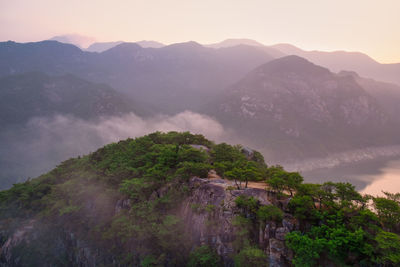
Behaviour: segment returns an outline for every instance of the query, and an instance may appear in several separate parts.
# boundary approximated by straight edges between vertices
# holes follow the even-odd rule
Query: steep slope
[[[196,43],[192,42],[171,45],[160,48],[144,48],[134,43],[123,43],[101,53],[84,52],[74,46],[51,41],[22,44],[7,42],[0,44],[0,76],[29,71],[40,71],[52,74],[61,74],[70,73],[91,81],[105,83],[122,92],[126,93],[144,103],[150,103],[154,106],[159,108],[159,111],[173,113],[198,106],[204,99],[211,98],[216,91],[227,86],[252,69],[274,58],[263,50],[250,46],[242,46],[219,49],[206,48]]]
[[[30,264],[38,266],[81,265],[90,266],[105,265],[138,266],[150,261],[165,266],[183,266],[189,255],[191,247],[201,245],[199,236],[191,236],[186,232],[183,217],[191,216],[191,205],[196,203],[185,200],[197,186],[188,179],[193,176],[207,176],[211,160],[216,162],[207,151],[216,145],[199,135],[171,132],[167,134],[155,133],[141,138],[131,139],[108,145],[87,156],[66,161],[51,172],[29,182],[18,185],[9,191],[0,192],[0,263],[9,266]],[[20,199],[20,193],[33,189],[28,201]],[[241,156],[240,151],[225,144],[224,148],[234,152],[236,156]],[[231,160],[229,154],[216,153],[217,157]],[[261,167],[265,166],[262,161],[252,161]],[[23,208],[10,208],[19,206],[23,200]],[[14,227],[21,228],[15,232]],[[217,191],[222,189],[216,185]],[[242,160],[248,160],[243,155]],[[202,217],[207,218],[207,212]]]
[[[0,192],[0,264],[4,266],[235,266],[275,267],[285,266],[356,266],[361,263],[371,267],[380,264],[387,266],[398,266],[400,249],[400,208],[397,195],[373,198],[374,209],[369,209],[368,204],[372,197],[361,196],[350,183],[303,184],[299,173],[288,173],[278,166],[267,167],[259,153],[223,143],[217,145],[200,135],[172,132],[164,134],[158,132],[140,138],[129,139],[108,145],[87,156],[67,160],[50,172],[30,181],[16,185],[9,190]],[[208,179],[207,175],[214,166],[220,175],[233,180],[265,180],[270,186],[266,189],[231,186],[226,179]],[[388,215],[388,206],[393,207]]]
[[[332,72],[338,72],[343,70],[354,71],[364,77],[372,78],[376,80],[384,81],[392,83],[400,84],[400,63],[394,64],[382,64],[374,60],[367,55],[359,52],[333,51],[335,52],[311,51],[305,51],[289,44],[277,44],[270,47],[278,50],[288,55],[297,55],[305,58],[316,64],[329,68]]]
[[[398,115],[400,112],[400,86],[393,84],[360,77],[356,72],[343,71],[338,74],[341,75],[348,75],[352,76],[359,85],[363,87],[363,89],[376,99],[381,106],[381,107],[385,109],[387,113],[391,116],[392,120],[396,122],[393,126],[396,127],[400,127],[400,119]]]
[[[388,142],[393,142],[394,135],[387,115],[375,100],[350,76],[340,76],[332,73],[328,70],[313,64],[302,58],[295,56],[288,56],[268,63],[257,68],[240,81],[226,90],[216,100],[205,107],[204,111],[218,119],[226,126],[235,128],[240,136],[244,137],[251,143],[260,147],[275,159],[285,160],[291,158],[302,156],[309,156],[326,155],[333,152]]]

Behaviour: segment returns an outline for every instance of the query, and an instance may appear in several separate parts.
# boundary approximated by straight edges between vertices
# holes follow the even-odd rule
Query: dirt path
[[[207,178],[212,182],[220,184],[223,183],[229,186],[236,186],[234,181],[221,178],[216,172],[215,170],[210,170],[210,171]],[[267,188],[267,184],[264,182],[257,182],[249,181],[247,187],[250,188],[266,189]],[[246,183],[242,182],[242,188],[244,188],[245,184]]]

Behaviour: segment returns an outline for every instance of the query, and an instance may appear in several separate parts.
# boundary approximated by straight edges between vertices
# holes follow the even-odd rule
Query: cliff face
[[[239,190],[233,190],[229,183],[223,180],[212,180],[193,177],[189,182],[190,193],[178,208],[178,215],[184,223],[186,232],[191,238],[191,247],[207,245],[215,249],[222,258],[225,266],[234,266],[233,257],[237,250],[236,246],[238,229],[234,222],[235,217],[241,213],[234,200],[240,195],[251,196],[258,200],[261,205],[275,205],[285,210],[288,201],[278,201],[273,194],[262,189],[250,188]],[[50,253],[57,260],[60,265],[83,266],[87,267],[103,265],[118,266],[125,266],[120,261],[105,251],[100,243],[98,247],[92,242],[80,239],[75,227],[67,222],[57,221],[45,225],[39,220],[30,219],[22,223],[10,234],[2,233],[2,243],[0,251],[1,266],[19,266],[26,256],[21,253],[27,248],[31,248],[47,237],[52,240],[49,245],[52,246]],[[269,257],[270,266],[289,266],[292,256],[289,250],[285,247],[284,240],[285,234],[299,226],[290,214],[285,213],[282,223],[270,222],[254,224],[252,238],[257,241],[259,245]],[[131,201],[125,198],[121,198],[114,203],[114,216],[131,209]],[[37,255],[32,258],[34,263],[39,263],[43,266],[50,266],[40,259],[40,251],[33,250]],[[167,189],[161,189],[152,196],[165,194]],[[96,205],[92,205],[91,209],[97,209]]]
[[[196,178],[192,178],[190,185],[193,191],[190,197],[182,204],[181,215],[184,220],[188,231],[192,237],[195,245],[208,245],[214,247],[218,253],[224,260],[225,266],[233,266],[232,256],[235,252],[235,242],[238,230],[234,223],[234,219],[240,212],[235,203],[235,199],[242,195],[251,196],[258,200],[261,205],[275,205],[286,210],[287,201],[278,201],[273,193],[268,192],[262,189],[250,188],[239,190],[231,190],[230,185],[222,180],[212,180]],[[292,258],[291,252],[285,247],[284,240],[285,234],[299,227],[295,220],[290,214],[285,213],[282,223],[277,223],[273,221],[258,224],[258,229],[255,229],[253,239],[258,240],[259,245],[269,257],[270,266],[289,266]]]

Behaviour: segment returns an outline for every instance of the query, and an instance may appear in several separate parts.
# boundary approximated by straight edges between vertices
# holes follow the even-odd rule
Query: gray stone
[[[291,232],[285,227],[280,227],[276,229],[275,234],[275,238],[279,240],[284,241],[285,239],[285,235],[289,232]]]

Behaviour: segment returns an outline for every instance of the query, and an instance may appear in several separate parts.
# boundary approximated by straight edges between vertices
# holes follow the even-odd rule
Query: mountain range
[[[161,112],[173,113],[198,106],[212,93],[226,87],[257,66],[274,58],[263,49],[244,45],[219,49],[206,48],[195,42],[191,42],[171,45],[160,48],[143,48],[135,43],[123,43],[101,53],[92,53],[83,51],[72,45],[64,44],[52,41],[42,41],[44,42],[22,44],[11,42],[0,43],[0,76],[31,71],[40,71],[56,75],[71,73],[90,81],[108,84],[117,90],[145,103],[155,103]]]
[[[134,111],[138,114],[143,115],[140,110],[135,110],[131,102],[127,101],[126,97],[104,84],[96,84],[89,82],[70,74],[66,74],[61,76],[50,76],[44,73],[38,72],[29,72],[25,73],[7,76],[0,78],[0,124],[5,127],[12,125],[19,125],[28,122],[32,117],[51,116],[57,114],[72,115],[79,118],[86,119],[91,119],[103,116],[115,116]]]
[[[203,46],[217,49],[244,45],[253,46],[267,49],[269,54],[275,57],[279,57],[287,55],[296,55],[307,59],[314,63],[328,68],[335,73],[344,70],[357,72],[360,76],[386,82],[400,84],[400,63],[386,64],[381,64],[367,55],[359,52],[335,51],[331,52],[319,51],[307,51],[290,44],[265,45],[254,40],[242,38],[243,39],[235,39],[231,38],[218,43],[207,44]],[[82,43],[81,39],[86,40],[91,40],[93,38],[76,35],[65,35],[51,38],[53,40],[73,44],[82,47]],[[87,49],[89,51],[102,52],[119,44],[122,42],[110,42],[108,43],[97,43]],[[153,41],[142,41],[137,43],[143,47],[161,48],[163,44]]]
[[[298,56],[288,56],[274,60],[259,67],[252,71],[235,84],[225,90],[204,108],[203,112],[214,116],[224,125],[228,125],[240,133],[241,137],[246,137],[246,143],[260,148],[265,154],[266,158],[283,160],[291,157],[295,158],[317,156],[324,156],[334,152],[374,145],[384,145],[389,139],[392,143],[398,132],[393,126],[394,120],[389,120],[393,111],[384,109],[384,101],[380,102],[374,98],[350,75],[339,75],[331,72],[327,69],[316,65]],[[367,85],[372,84],[367,81]]]
[[[111,47],[102,52],[88,52],[73,45],[52,41],[26,43],[0,42],[0,87],[2,115],[0,116],[3,129],[8,129],[13,122],[17,128],[22,127],[33,117],[49,117],[57,114],[70,115],[86,121],[92,121],[101,116],[117,116],[131,112],[142,117],[151,114],[175,114],[188,110],[207,115],[218,120],[228,132],[227,139],[236,140],[247,145],[259,147],[269,161],[279,163],[312,157],[324,157],[332,153],[377,146],[398,144],[400,86],[387,82],[390,78],[379,80],[378,70],[374,75],[365,75],[365,70],[372,66],[382,70],[390,65],[378,63],[360,53],[334,52],[307,52],[288,45],[265,46],[254,41],[231,39],[209,48],[194,42],[181,43],[164,46],[158,43],[99,43],[91,48],[100,50]],[[301,54],[301,56],[287,56],[287,54]],[[391,64],[393,72],[396,64]],[[361,65],[365,69],[356,69]],[[334,72],[343,69],[347,71]]]

